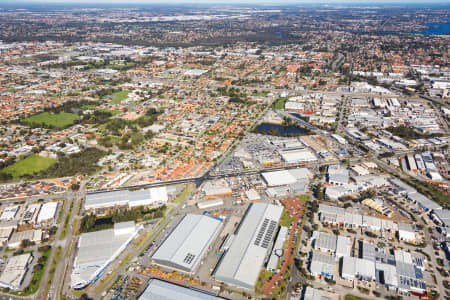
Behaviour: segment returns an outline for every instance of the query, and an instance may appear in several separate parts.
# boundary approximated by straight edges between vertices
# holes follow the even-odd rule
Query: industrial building
[[[367,198],[362,201],[362,205],[363,204],[373,209],[379,213],[384,215],[390,218],[393,216],[393,211],[388,207],[383,204],[382,199],[380,202],[377,198],[377,201],[373,200],[374,199]]]
[[[48,202],[43,204],[39,212],[37,219],[37,223],[50,222],[54,221],[58,206],[58,202]]]
[[[434,211],[442,209],[442,207],[422,194],[418,193],[419,192],[415,192],[413,193],[408,193],[407,199],[412,202],[414,203],[422,209],[426,211],[429,211],[434,210]]]
[[[446,209],[441,209],[443,210],[436,210],[432,215],[433,220],[439,224],[444,227],[450,227],[450,210]]]
[[[13,220],[16,216],[20,208],[20,206],[9,206],[4,209],[0,217],[0,221],[8,221]]]
[[[223,299],[207,292],[196,289],[189,288],[157,279],[151,279],[147,287],[138,299],[141,300],[180,300],[184,299],[195,300],[212,300]]]
[[[86,196],[86,200],[84,206],[86,210],[91,210],[118,207],[127,207],[146,206],[161,205],[169,200],[166,187],[162,187],[157,187],[133,191],[126,190],[89,194]]]
[[[22,255],[14,256],[10,257],[0,277],[0,287],[4,288],[8,288],[12,290],[19,290],[21,285],[28,270],[28,267],[31,262],[33,258],[30,252]]]
[[[271,197],[280,197],[285,196],[291,193],[304,192],[313,174],[306,168],[296,168],[296,169],[268,172],[263,173],[262,176],[268,187],[266,193]]]
[[[339,185],[343,185],[348,184],[349,180],[349,173],[348,169],[344,166],[336,165],[330,165],[328,168],[328,181],[330,184]]]
[[[152,262],[160,265],[190,273],[192,273],[196,270],[204,256],[222,228],[222,222],[217,219],[203,215],[187,214],[165,240],[152,256]]]
[[[253,290],[258,279],[260,271],[270,254],[274,237],[283,211],[283,207],[265,203],[254,203],[249,206],[239,226],[234,234],[234,238],[229,248],[222,256],[214,272],[214,276],[216,280],[235,286]]]
[[[400,223],[399,222],[398,227],[399,240],[404,241],[411,243],[415,243],[416,241],[416,236],[415,231],[413,225],[404,223]]]
[[[121,253],[137,234],[142,227],[136,227],[134,221],[114,224],[114,228],[110,229],[81,234],[77,247],[77,255],[75,259],[71,276],[71,286],[75,289],[81,289],[98,279],[107,266]]]
[[[214,200],[210,200],[197,203],[198,208],[202,210],[210,208],[224,205],[224,201],[221,199],[212,199]]]
[[[35,203],[29,205],[24,212],[22,218],[22,222],[28,224],[32,224],[36,223],[39,211],[40,211],[41,205],[40,203]]]
[[[20,247],[23,240],[28,240],[37,244],[41,242],[42,238],[42,230],[38,229],[34,230],[30,230],[18,232],[14,232],[8,242],[8,247],[11,248],[18,248]]]
[[[351,254],[352,244],[353,246],[351,237],[347,237],[340,235],[337,238],[336,255],[337,257],[341,257],[350,256]]]
[[[210,181],[206,182],[203,187],[202,189],[205,194],[206,197],[210,199],[221,196],[230,196],[232,193],[232,191],[228,184],[225,180],[221,179],[222,180]]]
[[[289,164],[293,164],[304,163],[313,162],[318,160],[317,158],[310,150],[306,149],[292,149],[294,150],[289,150],[279,151],[280,155],[285,163]]]
[[[262,173],[262,176],[265,181],[269,187],[286,185],[295,183],[296,182],[296,178],[287,170],[281,170],[283,171],[278,171],[268,172]]]
[[[317,251],[313,251],[311,254],[311,260],[309,268],[310,272],[313,276],[323,276],[331,278],[333,278],[336,266],[336,258],[333,256],[326,254],[321,253]]]
[[[363,259],[355,257],[345,256],[343,258],[341,275],[343,279],[349,280],[353,280],[356,278],[360,280],[367,281],[372,281],[376,279],[375,274],[375,262],[367,259]]]
[[[333,254],[336,252],[337,242],[337,237],[333,234],[329,234],[324,232],[314,231],[313,234],[312,239],[314,244],[314,248],[319,250],[323,252],[329,252]]]

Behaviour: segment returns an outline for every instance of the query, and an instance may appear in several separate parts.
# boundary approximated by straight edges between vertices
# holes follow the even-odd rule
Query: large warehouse
[[[187,214],[166,239],[152,256],[152,261],[157,264],[183,271],[189,273],[193,273],[196,269],[212,243],[216,238],[222,227],[222,222],[217,219],[208,216],[191,214]]]
[[[132,220],[131,222],[116,223],[113,229],[104,230],[82,234],[78,243],[77,255],[74,262],[73,270],[71,276],[71,286],[75,289],[80,289],[93,282],[98,279],[106,267],[121,253],[137,234],[142,227],[136,228],[135,224]]]
[[[156,187],[148,189],[144,189],[135,191],[130,191],[126,190],[89,194],[86,196],[86,200],[84,206],[86,210],[100,209],[112,207],[125,206],[132,207],[154,205],[165,203],[168,201],[168,196],[166,187]]]
[[[264,203],[254,203],[249,208],[235,233],[235,237],[230,247],[222,257],[214,273],[215,280],[232,285],[253,290],[257,281],[260,270],[270,254],[275,233],[283,211],[283,207]]]
[[[197,289],[193,289],[160,280],[156,279],[150,279],[148,286],[139,298],[139,300],[179,300],[183,299],[196,300],[211,300],[224,299]]]

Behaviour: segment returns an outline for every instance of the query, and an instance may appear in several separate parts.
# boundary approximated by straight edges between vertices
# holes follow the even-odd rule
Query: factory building
[[[201,261],[216,238],[222,228],[222,222],[217,219],[208,216],[192,214],[187,214],[175,228],[152,256],[152,262],[156,264],[175,269],[188,273],[193,273],[198,267]]]
[[[122,252],[138,233],[142,227],[136,227],[134,221],[114,224],[114,228],[100,231],[85,233],[81,235],[77,247],[77,255],[75,259],[71,276],[71,286],[75,289],[81,289],[98,279],[109,264]]]
[[[109,208],[120,207],[128,207],[130,208],[140,206],[147,206],[162,205],[168,201],[168,196],[166,187],[156,187],[148,189],[144,189],[135,191],[123,190],[117,191],[96,193],[87,195],[84,207],[87,210],[92,210]]]
[[[164,281],[156,279],[151,279],[147,287],[138,299],[141,300],[180,300],[184,299],[195,300],[212,300],[223,299],[207,292],[196,289],[186,287]]]
[[[273,241],[283,210],[283,206],[277,206],[265,203],[254,203],[249,206],[238,228],[234,234],[234,238],[228,250],[224,254],[216,267],[214,274],[215,279],[230,285],[253,290],[257,281],[261,269],[268,259],[271,252]]]

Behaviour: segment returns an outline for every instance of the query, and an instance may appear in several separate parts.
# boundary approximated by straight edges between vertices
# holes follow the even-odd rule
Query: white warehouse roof
[[[268,185],[269,186],[278,186],[292,184],[296,182],[297,181],[295,177],[287,170],[284,170],[280,171],[268,172],[262,173],[262,176]]]
[[[274,236],[283,211],[283,207],[264,203],[254,203],[249,208],[235,233],[235,237],[228,251],[222,257],[216,269],[214,276],[216,280],[224,282],[228,284],[249,289],[253,289],[257,281],[260,270],[267,256],[270,252]]]
[[[37,223],[38,223],[53,219],[55,217],[58,205],[58,202],[46,202],[48,203],[44,203],[41,208],[37,219]]]
[[[208,249],[219,233],[222,227],[222,223],[218,220],[208,216],[191,214],[187,214],[166,239],[152,256],[152,261],[158,264],[190,273],[195,271]]]
[[[109,263],[115,259],[126,247],[136,235],[140,228],[136,228],[134,222],[115,223],[114,229],[110,229],[93,232],[85,233],[81,235],[78,244],[78,252],[74,262],[74,265],[71,277],[71,286],[77,290],[84,287],[98,278]]]
[[[20,207],[16,205],[17,206],[12,206],[6,207],[0,217],[0,220],[3,221],[13,220],[15,217]]]
[[[139,298],[139,300],[209,300],[222,299],[206,292],[195,289],[193,289],[171,283],[156,279],[150,279],[148,286],[143,293]]]
[[[19,289],[25,276],[28,269],[28,266],[32,259],[31,252],[26,254],[19,255],[17,256],[13,256],[9,259],[7,264],[0,278],[0,287],[9,288],[15,290]]]
[[[167,189],[164,185],[163,187],[154,187],[154,188],[131,191],[125,190],[108,192],[104,192],[92,194],[88,194],[84,205],[86,210],[92,209],[96,209],[117,206],[125,206],[127,205],[131,207],[140,206],[150,205],[155,204],[160,202],[164,203],[168,201]]]
[[[293,150],[281,151],[280,154],[283,159],[286,163],[290,163],[307,162],[315,161],[318,159],[317,158],[310,150],[306,149],[300,149],[298,150]]]

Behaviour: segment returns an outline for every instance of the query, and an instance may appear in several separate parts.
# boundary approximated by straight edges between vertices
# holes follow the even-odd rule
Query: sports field
[[[114,104],[118,104],[122,101],[128,98],[129,91],[125,91],[127,90],[123,91],[117,92],[111,95],[111,100]]]
[[[47,169],[58,160],[54,158],[44,157],[37,155],[31,155],[26,158],[16,162],[13,164],[1,170],[0,172],[12,175],[14,179],[20,178],[23,175],[36,173]]]
[[[30,125],[36,124],[40,126],[51,127],[60,129],[68,126],[74,123],[74,121],[78,120],[79,118],[78,114],[62,112],[54,114],[48,112],[44,112],[39,114],[31,116],[25,119],[24,118],[24,122]]]

